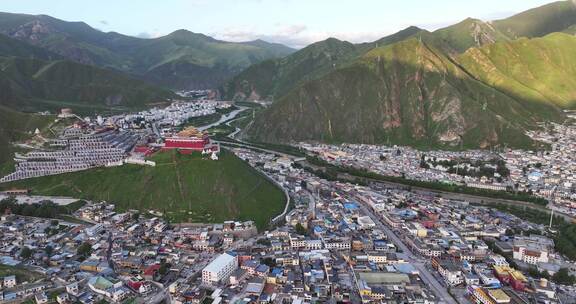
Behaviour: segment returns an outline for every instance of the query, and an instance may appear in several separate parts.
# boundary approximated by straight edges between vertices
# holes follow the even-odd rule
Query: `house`
[[[66,293],[61,293],[57,295],[56,300],[59,304],[63,304],[68,302],[70,299],[68,294]]]
[[[76,296],[79,294],[79,287],[77,281],[66,286],[66,290],[68,293],[73,295]]]
[[[157,264],[153,264],[153,265],[148,266],[144,271],[143,275],[144,279],[149,280],[153,280],[151,281],[158,279],[159,274],[159,270],[161,266],[162,265]]]
[[[37,304],[41,304],[48,303],[48,299],[47,295],[43,292],[42,292],[35,295],[35,301]]]
[[[10,288],[15,287],[17,283],[15,274],[10,276],[4,277],[3,282],[4,289],[5,288]]]
[[[456,286],[461,284],[465,281],[460,267],[457,266],[453,261],[449,260],[441,260],[437,258],[433,258],[432,263],[433,267],[437,269],[444,279],[447,284],[451,286]]]

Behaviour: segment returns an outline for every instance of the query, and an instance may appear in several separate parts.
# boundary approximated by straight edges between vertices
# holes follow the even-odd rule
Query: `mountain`
[[[216,87],[248,66],[268,59],[280,57],[290,54],[294,50],[282,45],[269,43],[259,40],[241,43],[233,43],[220,41],[204,35],[182,30],[176,31],[166,36],[152,39],[145,39],[127,36],[113,32],[105,33],[97,30],[82,22],[67,22],[49,16],[0,13],[0,32],[80,63],[115,69],[132,74],[146,80],[175,89],[208,88]]]
[[[259,115],[247,131],[247,135],[256,141],[273,142],[316,140],[328,142],[381,143],[413,145],[423,148],[483,148],[500,145],[528,148],[534,144],[525,134],[526,130],[536,128],[538,121],[561,121],[564,117],[562,109],[576,109],[576,87],[574,70],[576,38],[576,1],[559,1],[499,21],[487,22],[472,18],[432,32],[411,28],[375,42],[355,45],[342,41],[312,45],[282,59],[265,62],[251,67],[236,77],[222,89],[225,95],[239,100],[272,97],[275,102]],[[323,57],[312,56],[319,46],[332,46]],[[327,60],[332,53],[341,54],[335,62]],[[296,60],[297,56],[311,59],[306,62]],[[292,78],[286,71],[297,71]]]
[[[223,89],[224,93],[225,99],[252,99],[250,100],[261,99],[283,95],[296,84],[312,79],[328,71],[338,64],[345,61],[354,55],[357,51],[356,46],[351,43],[338,40],[334,38],[315,43],[282,59],[270,60],[252,66],[231,80],[229,84]]]
[[[509,40],[509,38],[503,34],[490,23],[471,18],[468,18],[454,25],[443,28],[430,33],[426,33],[422,35],[427,42],[436,46],[450,53],[461,53],[472,47],[476,47],[496,42]]]
[[[529,148],[532,144],[523,132],[528,128],[534,127],[538,120],[559,120],[562,116],[561,111],[553,104],[545,101],[531,103],[529,107],[526,102],[504,91],[488,86],[462,67],[443,51],[417,38],[412,38],[398,43],[373,49],[345,67],[338,68],[324,76],[296,87],[261,114],[247,132],[254,139],[267,142],[317,140],[328,142],[379,143],[390,143],[410,145],[426,148],[486,147],[502,144]]]
[[[70,107],[81,112],[97,109],[120,108],[135,108],[142,107],[149,103],[160,102],[172,97],[173,93],[117,72],[65,60],[45,61],[31,58],[11,57],[0,57],[0,105],[23,111],[56,110],[62,107]]]
[[[221,88],[224,98],[236,100],[250,100],[271,99],[283,96],[291,89],[299,84],[322,76],[336,68],[345,65],[368,50],[378,46],[383,46],[394,43],[415,35],[423,30],[416,27],[411,27],[371,43],[355,44],[333,38],[314,43],[290,55],[280,59],[270,60],[252,66],[235,77]]]
[[[525,106],[529,107],[533,104],[549,103],[564,109],[576,109],[576,36],[560,33],[553,33],[544,37],[531,39],[521,38],[517,40],[487,45],[483,47],[470,49],[458,58],[458,61],[465,70],[484,83],[517,99],[526,101]]]
[[[41,48],[35,47],[29,44],[9,37],[4,35],[0,34],[0,56],[7,57],[20,57],[33,58],[43,60],[52,60],[63,59],[62,56],[56,54]]]
[[[576,24],[576,1],[572,0],[554,2],[537,8],[529,10],[505,19],[492,22],[494,27],[507,36],[512,39],[523,37],[533,38],[534,37],[541,37],[554,32],[560,32]]]
[[[212,88],[221,84],[247,67],[266,59],[271,58],[281,57],[291,52],[289,48],[260,41],[245,43],[230,43],[217,40],[202,34],[197,34],[184,30],[180,30],[163,37],[143,41],[141,46],[126,53],[134,62],[132,72],[142,76],[146,79],[168,87],[179,88]]]

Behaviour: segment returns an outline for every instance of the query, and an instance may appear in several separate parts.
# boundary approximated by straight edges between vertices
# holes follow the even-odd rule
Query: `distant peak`
[[[194,33],[188,30],[184,29],[179,29],[177,30],[176,30],[169,34],[170,35],[181,35],[194,34]]]
[[[408,27],[401,31],[418,31],[422,30],[422,29],[416,26],[410,26]]]
[[[334,37],[330,37],[324,40],[326,42],[343,42],[343,41],[338,39]]]

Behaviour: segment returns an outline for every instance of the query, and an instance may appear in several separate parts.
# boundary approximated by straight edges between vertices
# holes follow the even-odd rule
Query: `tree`
[[[20,257],[25,260],[29,259],[32,255],[32,253],[33,253],[31,249],[27,247],[23,247],[20,253]]]
[[[92,245],[86,241],[79,246],[77,250],[77,254],[81,256],[86,257],[91,254],[92,250]]]
[[[270,240],[263,238],[257,240],[257,244],[263,245],[266,246],[270,246],[271,244]]]
[[[261,260],[261,263],[270,267],[271,267],[271,268],[276,266],[275,260],[270,257],[266,257]]]
[[[53,251],[53,247],[49,245],[47,245],[44,250],[47,255],[50,256],[52,255]]]
[[[167,274],[171,266],[170,264],[163,262],[162,262],[158,271],[160,275],[164,276],[165,275]]]
[[[51,220],[50,225],[53,226],[57,226],[59,225],[59,221],[57,220]]]
[[[570,275],[567,268],[561,268],[559,271],[552,276],[552,280],[557,283],[559,284],[568,285],[574,285],[576,282],[576,277]]]
[[[305,227],[300,223],[297,223],[295,227],[296,233],[302,235],[307,235],[307,231]]]

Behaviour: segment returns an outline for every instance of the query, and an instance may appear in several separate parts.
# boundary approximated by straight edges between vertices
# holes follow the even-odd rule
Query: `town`
[[[0,204],[0,301],[8,303],[30,302],[41,303],[390,303],[576,303],[574,247],[558,238],[558,230],[571,225],[573,191],[570,159],[576,133],[571,125],[551,124],[545,131],[530,133],[533,138],[550,145],[550,150],[534,152],[516,150],[494,151],[420,151],[413,148],[347,144],[339,145],[302,143],[298,146],[307,153],[305,158],[259,148],[240,141],[230,145],[212,140],[203,130],[234,119],[243,109],[235,110],[230,103],[202,100],[198,102],[175,102],[166,108],[148,110],[133,114],[80,119],[68,110],[61,111],[60,120],[72,119],[72,125],[55,126],[57,137],[40,142],[45,149],[16,155],[16,171],[0,180],[4,182],[89,169],[93,167],[130,165],[155,166],[148,156],[168,150],[177,150],[184,154],[200,152],[217,161],[221,145],[282,188],[288,199],[283,212],[271,219],[268,228],[260,231],[252,221],[231,220],[219,223],[171,223],[157,210],[117,210],[113,202],[78,200],[30,196],[26,190],[13,190],[2,193]],[[432,191],[414,191],[375,180],[326,179],[313,170],[314,159],[343,168],[357,168],[389,177],[462,186],[489,191],[521,191],[548,199],[559,217],[540,209],[524,209],[512,204],[482,204],[464,199],[446,198]],[[197,127],[186,124],[191,118],[208,116],[222,110],[230,114]]]
[[[37,133],[40,142],[36,142],[33,151],[15,155],[16,167],[15,172],[0,178],[0,182],[9,182],[29,178],[79,171],[102,166],[120,166],[126,163],[151,165],[155,163],[143,159],[158,150],[177,149],[181,151],[211,153],[215,160],[220,147],[212,142],[204,133],[189,126],[183,130],[189,120],[196,117],[203,117],[215,114],[218,110],[229,109],[233,106],[229,103],[202,100],[194,102],[175,101],[165,108],[148,110],[133,114],[117,115],[105,118],[98,116],[94,120],[89,117],[81,118],[72,113],[70,109],[62,109],[56,122],[65,125],[50,131],[55,134],[54,138],[46,138]],[[69,120],[74,122],[70,125],[66,125]]]
[[[388,303],[574,303],[576,291],[570,282],[573,264],[556,250],[554,236],[545,225],[529,222],[502,211],[459,201],[452,201],[375,184],[364,186],[322,179],[300,167],[290,158],[243,148],[232,148],[234,153],[275,180],[288,191],[294,208],[281,215],[281,220],[267,231],[257,231],[251,222],[230,221],[206,225],[168,223],[158,214],[135,211],[115,212],[113,202],[83,202],[68,220],[44,219],[18,215],[18,206],[9,198],[2,201],[0,251],[2,264],[20,272],[3,278],[2,300],[6,302],[30,300],[39,303],[54,301],[61,303],[123,303],[127,301],[158,303],[165,301],[176,303],[311,303],[319,302]]]
[[[530,151],[514,149],[487,150],[449,151],[422,151],[409,147],[354,144],[331,145],[312,143],[300,143],[298,146],[324,161],[337,166],[366,170],[386,177],[400,177],[407,180],[418,181],[460,186],[476,189],[501,192],[520,193],[544,199],[552,203],[549,208],[572,216],[576,216],[576,180],[573,151],[576,146],[576,127],[573,122],[575,116],[569,115],[570,121],[563,124],[550,123],[542,124],[541,130],[528,133],[530,137],[548,147],[537,151]]]

